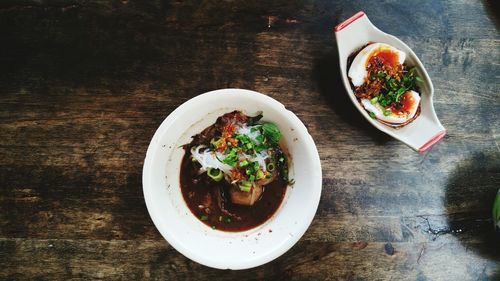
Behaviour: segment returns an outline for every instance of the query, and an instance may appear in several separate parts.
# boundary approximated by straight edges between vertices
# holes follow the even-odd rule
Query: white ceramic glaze
[[[436,115],[434,108],[432,99],[434,90],[433,85],[422,63],[412,50],[403,42],[397,38],[389,34],[383,32],[373,25],[368,18],[363,12],[359,12],[337,26],[334,30],[338,47],[340,69],[344,85],[353,103],[364,117],[375,127],[389,135],[401,141],[417,151],[423,152],[436,143],[445,136],[446,132]],[[347,76],[347,60],[350,54],[358,50],[369,42],[376,42],[389,44],[403,51],[407,54],[405,62],[406,64],[417,67],[417,73],[424,80],[419,85],[421,97],[421,115],[409,124],[401,128],[397,129],[387,126],[370,117],[368,113],[357,100],[350,86],[349,80]]]
[[[253,91],[237,89],[223,89],[200,95],[182,104],[165,119],[154,135],[148,148],[143,169],[143,190],[147,207],[154,224],[168,243],[185,256],[203,265],[221,269],[243,269],[258,266],[268,262],[283,254],[295,244],[305,232],[314,217],[320,198],[322,183],[322,174],[319,156],[313,140],[306,128],[296,115],[286,109],[282,104],[267,96]],[[272,218],[259,227],[243,232],[224,232],[212,229],[201,222],[191,213],[182,197],[179,184],[180,163],[185,151],[179,146],[191,142],[191,137],[214,123],[217,117],[234,110],[241,110],[249,116],[263,110],[264,120],[275,122],[280,129],[291,156],[290,175],[295,181],[294,187],[289,187],[281,206]]]

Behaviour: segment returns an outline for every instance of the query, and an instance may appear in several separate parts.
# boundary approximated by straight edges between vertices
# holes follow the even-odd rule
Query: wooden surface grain
[[[500,243],[493,232],[491,216],[492,201],[500,185],[500,47],[498,5],[495,1],[331,1],[205,1],[32,1],[4,1],[0,5],[0,219],[0,280],[134,280],[138,279],[177,280],[500,280]],[[317,214],[308,231],[292,249],[274,261],[260,267],[241,271],[221,271],[202,266],[177,253],[158,233],[148,215],[143,198],[141,178],[143,159],[151,137],[163,119],[181,103],[206,91],[230,87],[258,90],[280,101],[306,124],[317,145],[323,170],[323,191]],[[359,114],[348,99],[340,79],[332,26],[362,9],[377,27],[402,39],[419,55],[434,83],[436,112],[448,132],[444,140],[422,155],[372,128]]]

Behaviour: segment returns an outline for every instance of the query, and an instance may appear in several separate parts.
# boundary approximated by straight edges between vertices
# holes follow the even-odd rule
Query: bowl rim
[[[286,109],[284,105],[269,96],[250,90],[232,88],[211,91],[194,97],[185,102],[179,106],[166,117],[155,132],[148,147],[144,161],[142,180],[143,184],[143,192],[146,205],[149,214],[156,228],[167,242],[175,249],[183,255],[190,259],[206,266],[222,269],[245,269],[255,267],[271,261],[282,255],[298,242],[309,227],[316,213],[320,201],[322,186],[322,172],[319,154],[313,140],[306,127],[294,113]],[[296,224],[295,235],[291,238],[286,240],[286,243],[278,243],[277,247],[271,251],[267,251],[261,256],[257,258],[253,257],[249,259],[241,261],[233,261],[229,264],[225,264],[196,253],[192,251],[181,241],[171,234],[168,229],[160,223],[159,214],[154,211],[152,199],[150,193],[153,189],[151,167],[153,154],[156,153],[160,145],[158,141],[161,136],[166,133],[175,121],[190,108],[201,105],[208,99],[223,97],[228,94],[233,95],[238,94],[253,98],[259,102],[268,103],[274,107],[279,109],[280,114],[283,113],[283,118],[289,118],[293,119],[294,129],[299,132],[310,151],[312,157],[311,162],[314,166],[317,177],[315,185],[310,187],[314,202],[308,209],[304,209],[305,213],[301,224]]]

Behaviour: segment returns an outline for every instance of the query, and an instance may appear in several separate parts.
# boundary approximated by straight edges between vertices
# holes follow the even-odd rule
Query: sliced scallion
[[[263,171],[259,169],[256,174],[256,179],[259,180],[264,178],[265,176],[264,172]]]
[[[251,188],[251,182],[243,180],[241,182],[240,180],[239,186],[240,190],[246,192],[250,192]]]
[[[210,142],[210,144],[211,144],[216,148],[217,148],[225,141],[221,138],[219,138],[217,139],[213,138]]]
[[[215,181],[220,181],[223,177],[223,172],[221,170],[212,168],[208,168],[207,173],[207,175]]]
[[[272,172],[273,171],[275,170],[275,166],[274,163],[270,162],[271,163],[268,163],[266,167],[268,171]]]

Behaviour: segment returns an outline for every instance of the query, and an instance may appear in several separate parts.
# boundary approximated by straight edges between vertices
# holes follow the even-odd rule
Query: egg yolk
[[[400,98],[399,104],[402,105],[398,108],[392,107],[390,108],[393,113],[396,114],[401,114],[406,113],[411,111],[411,109],[415,103],[415,100],[413,96],[410,92],[406,92],[408,93],[403,94]]]
[[[367,66],[370,65],[384,65],[388,66],[393,67],[397,66],[399,63],[399,55],[391,50],[380,50],[372,55],[368,61]]]

